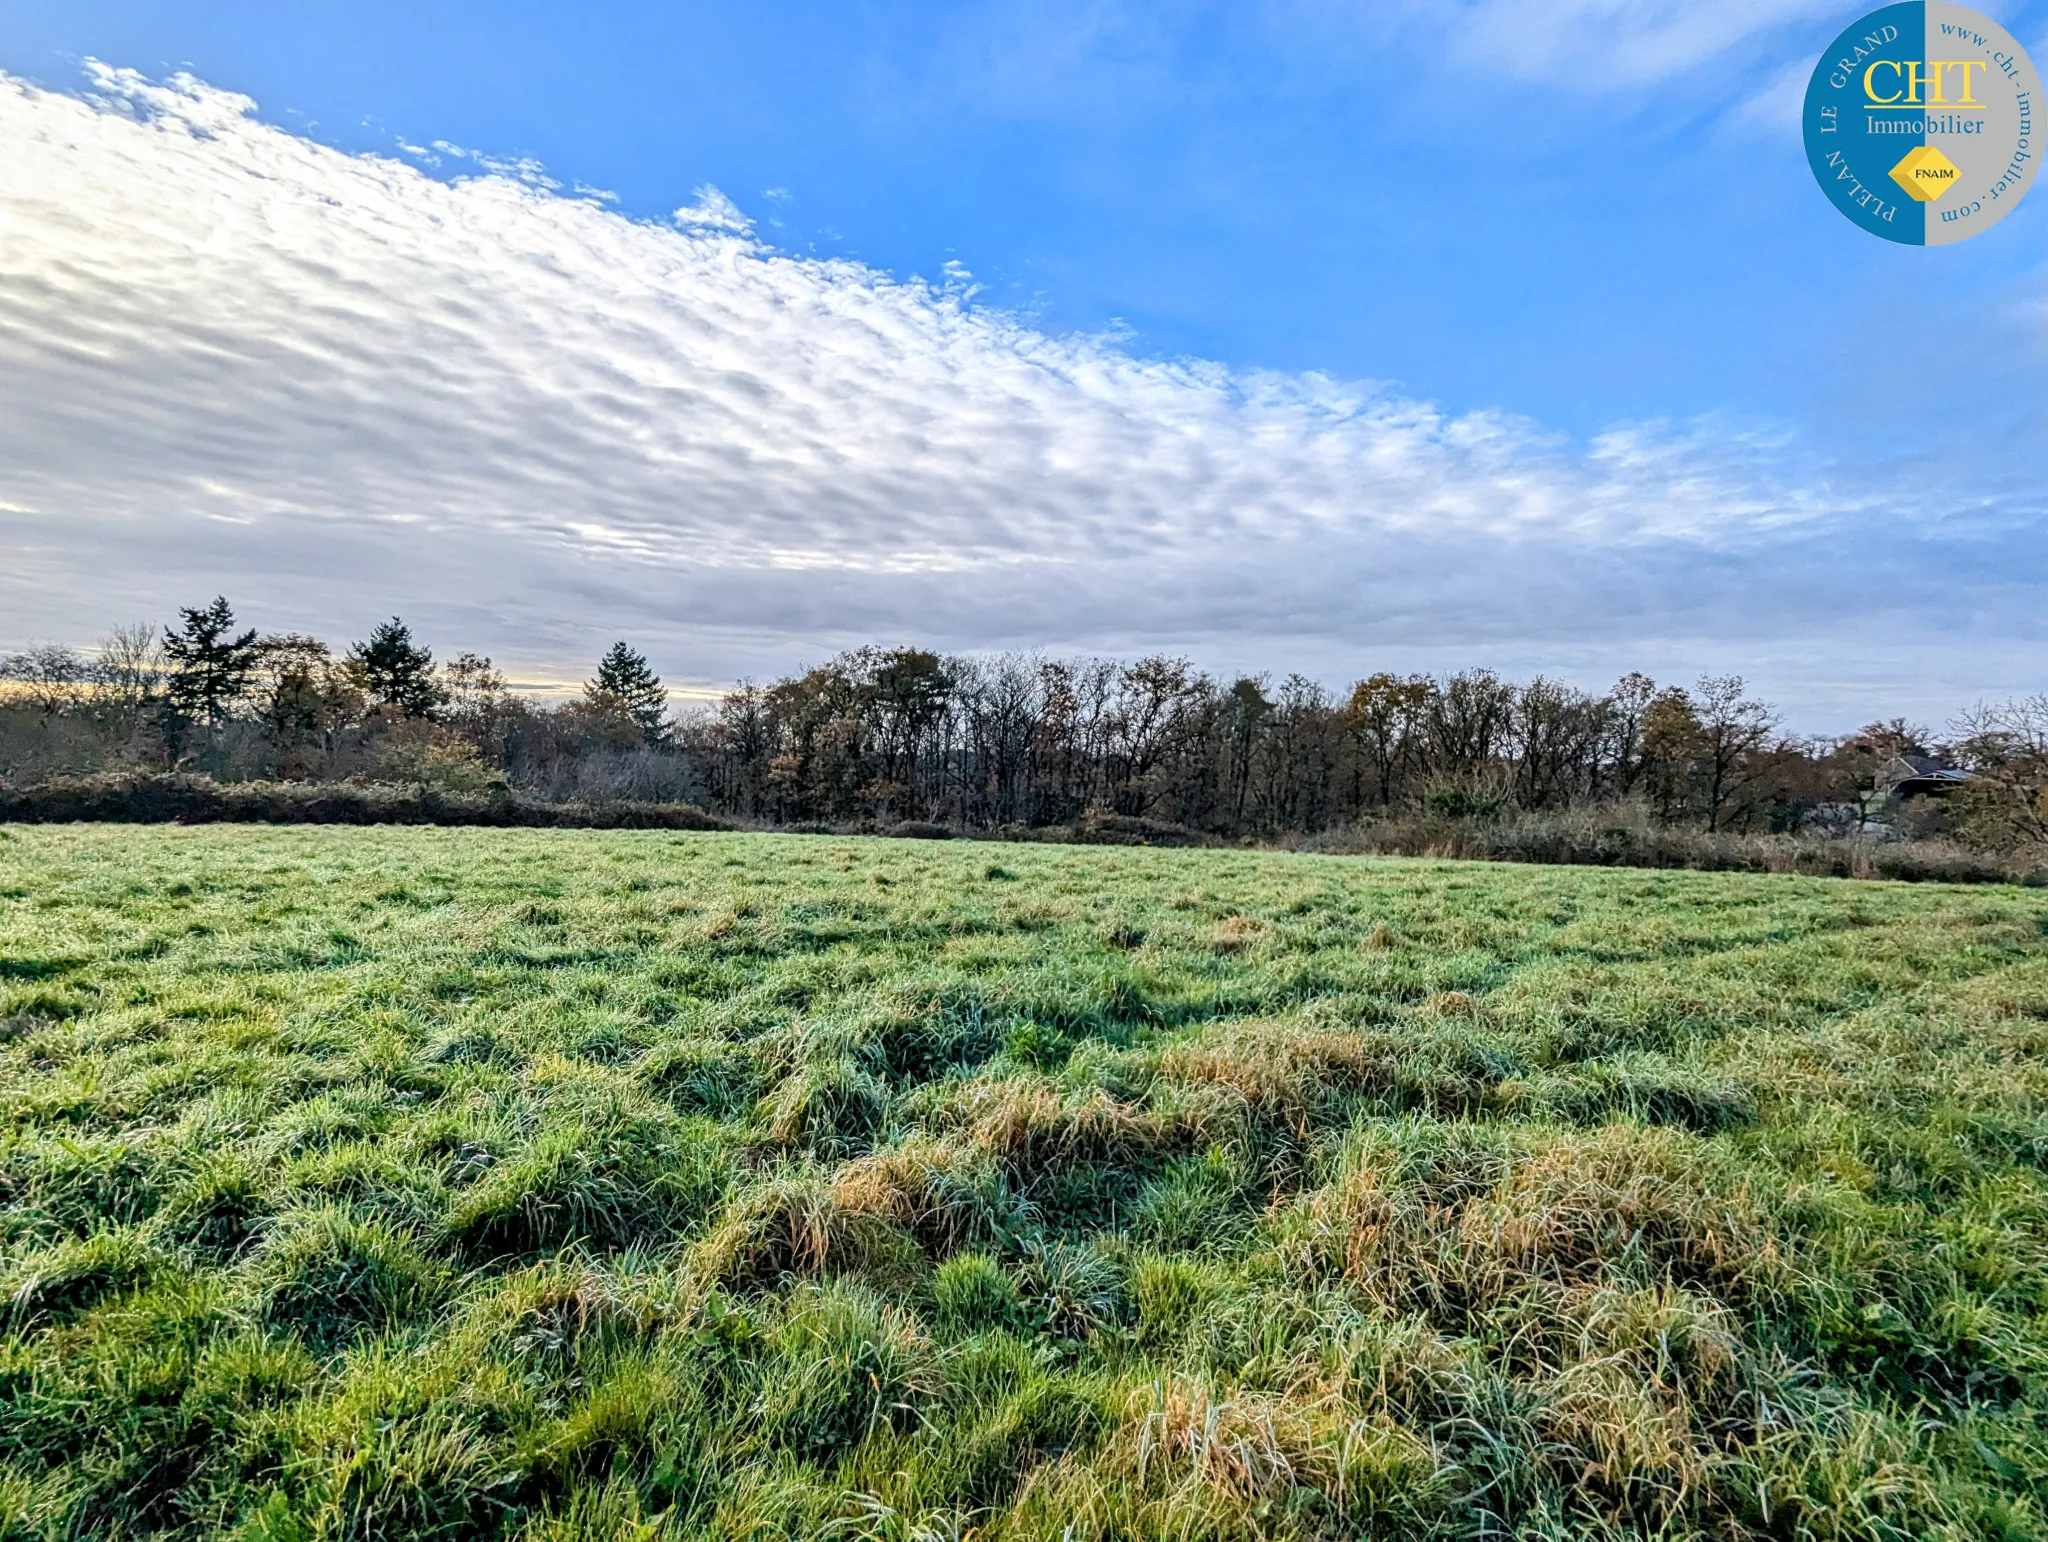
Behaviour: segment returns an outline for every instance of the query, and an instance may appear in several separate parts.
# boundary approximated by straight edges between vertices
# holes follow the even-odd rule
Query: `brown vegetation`
[[[645,658],[618,643],[577,700],[549,708],[513,694],[489,660],[467,652],[440,664],[395,617],[342,654],[307,636],[237,634],[226,601],[216,600],[161,637],[139,628],[113,636],[94,655],[48,646],[0,660],[0,817],[703,826],[690,821],[935,838],[957,833],[1155,846],[1274,842],[1347,850],[1583,863],[1967,879],[2024,877],[2048,851],[2048,701],[2012,703],[1963,715],[1946,750],[1898,718],[1835,741],[1792,738],[1734,676],[1670,687],[1631,673],[1604,692],[1471,670],[1442,677],[1373,673],[1341,695],[1299,675],[1212,680],[1183,659],[950,658],[917,648],[861,649],[767,686],[741,685],[713,708],[674,713]],[[1886,771],[1906,757],[1944,766],[1943,796],[1887,797]]]

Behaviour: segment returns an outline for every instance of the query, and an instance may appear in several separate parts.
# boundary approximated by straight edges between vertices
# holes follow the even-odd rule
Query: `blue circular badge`
[[[2009,213],[2030,186],[2040,153],[2041,80],[2025,52],[2004,29],[1972,9],[1942,0],[1911,0],[1872,12],[1841,33],[1815,67],[1805,98],[1802,132],[1810,163],[1823,191],[1845,216],[1872,234],[1909,245],[1949,244],[1981,233]]]

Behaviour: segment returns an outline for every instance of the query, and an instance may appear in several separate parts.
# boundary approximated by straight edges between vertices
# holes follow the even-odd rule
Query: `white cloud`
[[[747,235],[753,231],[753,223],[718,187],[704,186],[695,190],[696,203],[676,209],[671,217],[680,228],[699,232]]]
[[[716,188],[659,226],[556,191],[539,168],[437,145],[479,171],[449,183],[396,159],[347,155],[255,120],[244,97],[98,68],[89,100],[0,77],[0,507],[6,518],[0,645],[91,630],[226,590],[256,621],[347,634],[398,608],[444,645],[479,646],[528,669],[569,665],[613,635],[638,637],[678,676],[715,679],[778,668],[853,639],[914,637],[944,646],[1193,646],[1212,658],[1348,669],[1362,647],[1514,663],[1556,650],[1771,648],[1872,608],[1867,597],[1756,572],[1757,553],[1826,534],[1860,499],[1822,486],[1783,434],[1724,422],[1617,425],[1585,447],[1503,412],[1456,415],[1383,386],[1134,357],[1116,338],[1058,338],[973,304],[964,270],[941,287],[899,282],[856,263],[779,256]]]

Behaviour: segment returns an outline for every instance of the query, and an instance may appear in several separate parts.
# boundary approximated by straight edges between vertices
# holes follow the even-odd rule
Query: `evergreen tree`
[[[667,732],[667,691],[645,657],[622,641],[615,643],[599,662],[596,678],[585,684],[585,698],[591,707],[601,712],[620,714],[631,721],[649,744],[662,742]]]
[[[348,657],[359,673],[365,690],[374,704],[396,708],[407,717],[432,718],[446,697],[436,676],[431,651],[415,643],[408,627],[396,617],[375,627],[368,641],[353,645]]]
[[[234,617],[226,598],[218,596],[207,607],[181,608],[182,628],[165,631],[164,652],[172,670],[166,691],[175,717],[184,720],[202,719],[210,727],[219,727],[231,702],[243,692],[258,662],[256,630],[232,635]]]

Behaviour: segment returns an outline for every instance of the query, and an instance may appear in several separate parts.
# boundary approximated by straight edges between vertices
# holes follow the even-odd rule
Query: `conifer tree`
[[[171,667],[167,695],[175,717],[185,720],[201,719],[210,727],[219,727],[231,702],[243,692],[257,663],[257,632],[253,629],[233,635],[234,616],[226,599],[218,595],[207,607],[181,608],[182,627],[165,631],[164,653]]]
[[[365,692],[375,704],[395,708],[408,717],[432,718],[446,697],[435,674],[431,650],[415,643],[408,627],[397,617],[375,627],[368,641],[354,644],[348,657],[360,675]]]
[[[601,658],[595,678],[585,684],[585,698],[591,707],[602,712],[619,714],[631,721],[649,744],[660,743],[667,734],[667,691],[644,655],[620,640]]]

